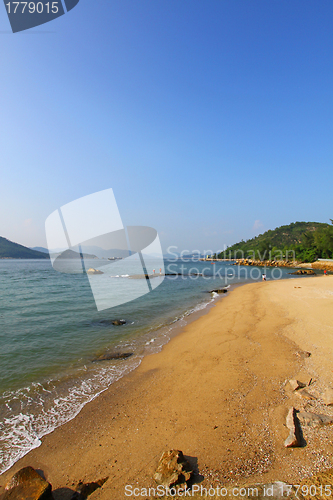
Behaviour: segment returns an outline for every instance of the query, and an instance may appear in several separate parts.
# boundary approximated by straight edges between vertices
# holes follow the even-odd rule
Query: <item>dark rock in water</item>
[[[210,291],[210,293],[218,293],[216,294],[227,293],[228,291],[228,289],[224,288],[220,288],[222,289],[215,289]]]
[[[187,481],[191,478],[193,472],[190,465],[185,458],[181,450],[171,450],[163,453],[161,457],[156,471],[154,475],[154,478],[157,483],[162,485],[165,487],[171,487],[175,485],[181,485],[185,486]]]
[[[113,320],[112,323],[114,325],[118,326],[126,324],[126,321],[125,320],[121,320],[115,319],[117,320]]]
[[[134,354],[135,353],[126,352],[128,353],[113,352],[109,352],[111,353],[106,353],[97,358],[93,360],[93,362],[107,360],[111,360],[124,359],[128,358]]]
[[[4,495],[2,496],[2,500],[52,500],[52,486],[44,479],[39,475],[35,469],[29,466],[19,470],[12,478],[10,482],[6,486]]]
[[[99,324],[106,325],[114,325],[118,326],[126,324],[126,320],[120,319],[104,319],[106,320],[101,320],[100,319]]]
[[[75,492],[71,498],[71,500],[86,500],[86,498],[90,495],[97,489],[101,487],[108,479],[108,477],[106,477],[95,482],[85,483],[80,482],[77,486]]]

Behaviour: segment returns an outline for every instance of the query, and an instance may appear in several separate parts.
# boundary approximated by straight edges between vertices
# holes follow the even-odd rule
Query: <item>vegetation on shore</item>
[[[49,254],[48,254],[34,250],[13,242],[3,237],[0,237],[0,258],[3,259],[49,259]]]
[[[283,259],[296,260],[300,262],[313,262],[319,258],[333,258],[333,225],[315,222],[296,222],[288,225],[281,226],[273,230],[270,230],[254,238],[236,243],[217,255],[218,258],[246,258],[262,260],[279,260]]]

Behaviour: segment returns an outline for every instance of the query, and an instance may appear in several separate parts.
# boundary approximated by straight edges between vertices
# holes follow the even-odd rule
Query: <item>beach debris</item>
[[[71,498],[71,500],[86,500],[87,497],[93,493],[96,489],[101,488],[101,486],[108,480],[108,476],[95,482],[91,482],[87,483],[79,482],[74,493]]]
[[[113,360],[126,359],[133,355],[135,353],[129,352],[123,352],[125,353],[117,352],[107,352],[97,358],[94,359],[93,362],[108,360]]]
[[[297,392],[297,394],[301,396],[301,397],[305,399],[312,400],[317,399],[316,397],[305,389],[299,389]]]
[[[291,379],[290,381],[289,379],[289,383],[293,391],[295,391],[302,388],[306,387],[306,384],[301,382],[300,381],[295,379]]]
[[[166,487],[170,487],[176,485],[185,486],[187,481],[191,478],[193,471],[190,465],[184,456],[182,451],[178,450],[170,450],[163,453],[159,461],[158,466],[154,475],[154,479],[157,483],[162,485]]]
[[[333,417],[321,414],[317,414],[305,411],[300,411],[297,415],[298,420],[300,421],[301,425],[312,427],[319,427],[332,424],[333,422]]]
[[[115,319],[117,320],[112,320],[112,324],[116,326],[120,326],[126,324],[126,321],[122,319]]]
[[[15,473],[5,488],[5,492],[1,500],[52,500],[52,487],[33,467],[29,466],[19,470],[19,471]]]
[[[323,395],[323,400],[326,406],[329,406],[333,405],[333,389],[326,389],[326,390]]]
[[[287,438],[284,443],[285,447],[289,448],[290,447],[300,447],[301,445],[301,438],[300,429],[296,414],[296,411],[294,407],[291,407],[288,412],[286,419],[286,425],[290,432],[288,437]]]
[[[87,274],[92,275],[96,275],[105,274],[102,271],[94,269],[95,268],[89,268],[86,272]]]
[[[311,356],[311,353],[307,351],[300,350],[296,352],[296,356],[300,357],[301,359],[305,359]]]

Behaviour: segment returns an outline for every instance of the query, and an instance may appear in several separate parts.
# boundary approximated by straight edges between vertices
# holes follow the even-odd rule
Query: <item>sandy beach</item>
[[[110,500],[126,498],[124,491],[126,484],[145,488],[157,486],[152,478],[161,454],[168,449],[181,449],[196,470],[203,486],[246,484],[279,480],[294,484],[320,471],[333,467],[332,427],[303,429],[306,446],[298,448],[285,448],[284,441],[287,437],[286,416],[291,406],[333,416],[333,407],[324,405],[322,397],[327,388],[333,388],[333,276],[323,277],[310,277],[250,284],[239,287],[223,298],[205,315],[188,325],[158,353],[145,357],[139,368],[116,383],[84,408],[76,418],[43,438],[41,446],[32,451],[1,476],[1,491],[14,472],[28,465],[41,470],[52,485],[55,499],[70,499],[78,481],[87,482],[109,477],[102,487],[94,492],[88,499]],[[290,387],[289,379],[297,379],[307,384],[313,399],[302,396]]]

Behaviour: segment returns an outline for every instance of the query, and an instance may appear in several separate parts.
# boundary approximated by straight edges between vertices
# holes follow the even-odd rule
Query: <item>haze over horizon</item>
[[[0,24],[3,68],[0,98],[3,119],[0,125],[1,141],[0,236],[29,247],[46,246],[44,221],[55,209],[81,197],[112,186],[124,225],[144,225],[154,227],[159,233],[164,254],[169,246],[190,250],[216,249],[295,221],[328,222],[332,216],[332,129],[333,41],[331,25],[333,4],[327,0],[321,2],[244,0],[202,2],[194,0],[100,2],[82,2],[69,13],[48,24],[26,32],[10,34],[5,9],[0,10]]]

